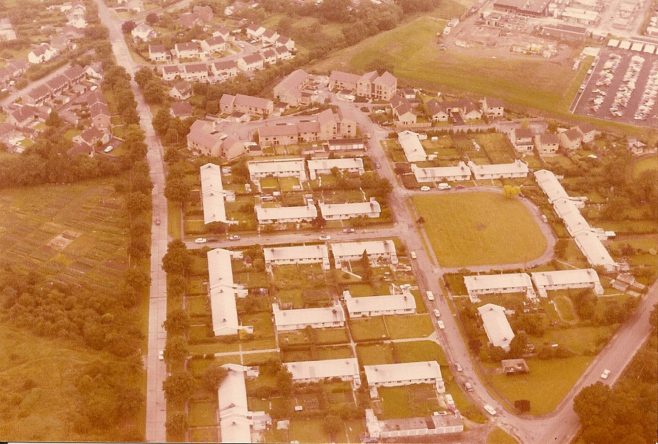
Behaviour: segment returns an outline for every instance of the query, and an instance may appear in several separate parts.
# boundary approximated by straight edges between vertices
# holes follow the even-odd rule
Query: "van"
[[[415,251],[410,251],[410,255],[411,259],[415,259],[413,260],[417,259],[417,255],[416,255]]]
[[[426,295],[428,300],[430,301],[434,301],[435,299],[435,298],[432,292],[432,291],[427,290],[429,291],[426,291]]]
[[[494,407],[488,404],[486,404],[483,406],[485,410],[486,411],[492,416],[496,416],[497,413]]]

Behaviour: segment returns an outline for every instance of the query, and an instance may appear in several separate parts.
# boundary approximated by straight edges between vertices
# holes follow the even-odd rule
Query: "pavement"
[[[163,389],[163,383],[167,375],[167,369],[164,361],[159,360],[159,351],[164,350],[166,342],[166,333],[163,324],[166,319],[166,275],[161,266],[163,257],[166,252],[168,243],[167,202],[164,196],[165,177],[162,146],[153,129],[150,109],[145,102],[137,84],[131,80],[131,86],[137,102],[137,111],[140,117],[140,126],[145,135],[145,141],[148,147],[147,156],[153,188],[152,193],[152,204],[151,273],[151,285],[149,295],[148,350],[145,358],[147,379],[146,406],[146,442],[166,442],[166,402]],[[121,22],[102,0],[94,0],[98,7],[101,22],[108,28],[113,51],[118,64],[124,67],[132,77],[139,66],[133,61],[121,30]]]

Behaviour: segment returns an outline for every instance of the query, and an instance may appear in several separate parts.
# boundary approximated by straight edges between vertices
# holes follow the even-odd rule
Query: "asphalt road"
[[[137,110],[140,117],[140,125],[145,135],[145,141],[148,145],[147,160],[149,164],[150,174],[154,187],[152,193],[153,216],[151,246],[151,284],[149,298],[148,349],[145,361],[147,377],[146,410],[146,440],[152,442],[166,442],[166,402],[162,385],[167,375],[166,364],[158,358],[159,351],[164,350],[166,342],[166,333],[162,324],[166,319],[166,275],[162,269],[162,259],[166,251],[168,242],[167,221],[167,204],[164,194],[165,179],[162,146],[153,129],[151,113],[136,83],[132,80],[131,84],[137,103]],[[101,21],[109,30],[113,51],[118,64],[124,67],[131,77],[139,66],[132,59],[120,28],[121,23],[105,5],[102,0],[94,0],[98,6]]]
[[[40,79],[30,83],[24,88],[13,92],[6,97],[0,101],[0,106],[3,107],[11,104],[21,97],[23,96],[33,89],[43,84],[57,76],[61,74],[70,67],[70,62],[60,67]]]

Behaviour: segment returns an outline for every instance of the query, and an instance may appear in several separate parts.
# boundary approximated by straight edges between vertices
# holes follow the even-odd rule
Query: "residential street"
[[[138,107],[137,111],[140,117],[140,125],[145,135],[145,141],[148,146],[147,158],[154,187],[152,193],[153,216],[151,246],[151,283],[149,301],[148,347],[145,363],[147,378],[146,409],[146,440],[152,442],[164,442],[166,438],[166,402],[162,385],[166,377],[167,371],[165,363],[158,358],[159,351],[164,350],[166,342],[166,333],[162,324],[166,319],[166,275],[162,269],[162,259],[166,251],[168,242],[167,221],[167,202],[164,196],[165,174],[164,176],[163,149],[152,127],[152,116],[136,83],[132,81],[132,87]],[[132,76],[137,68],[131,57],[120,27],[121,23],[105,5],[102,0],[94,0],[98,6],[100,19],[109,30],[113,51],[118,63]]]
[[[68,63],[57,69],[38,80],[29,83],[25,88],[15,91],[0,101],[0,108],[10,105],[18,99],[32,90],[44,84],[55,77],[63,73],[67,69],[71,66],[70,63]]]

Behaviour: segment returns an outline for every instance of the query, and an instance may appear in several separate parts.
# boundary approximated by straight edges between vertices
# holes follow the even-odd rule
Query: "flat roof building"
[[[208,286],[210,295],[210,301],[213,332],[215,336],[237,335],[239,330],[244,329],[248,331],[253,331],[253,327],[243,327],[239,325],[236,301],[236,297],[242,297],[246,296],[246,292],[242,286],[234,283],[233,279],[231,259],[231,251],[219,248],[207,252],[209,276]]]
[[[346,242],[332,243],[331,247],[334,258],[336,269],[340,269],[343,263],[361,259],[365,250],[372,265],[378,265],[378,261],[383,259],[394,265],[398,263],[398,259],[396,251],[395,244],[391,239],[386,240],[365,241],[351,242]]]
[[[336,359],[309,361],[288,362],[283,364],[292,375],[293,381],[297,383],[316,383],[327,379],[338,378],[344,381],[351,381],[353,386],[357,389],[361,385],[358,362],[356,358],[345,358],[341,359]]]
[[[601,295],[604,291],[599,279],[599,277],[595,270],[591,269],[571,269],[555,271],[535,272],[530,274],[540,296],[547,297],[547,291],[556,290],[578,288],[592,288],[597,295]]]
[[[510,343],[515,336],[505,314],[505,308],[494,304],[486,304],[477,308],[482,320],[484,329],[490,343],[494,346],[503,348],[506,352],[510,350]]]
[[[413,163],[411,166],[411,170],[415,177],[418,183],[429,183],[445,181],[463,181],[471,179],[471,171],[464,162],[459,162],[458,166],[442,167],[426,167],[422,168]]]
[[[464,282],[471,302],[477,303],[480,295],[510,293],[524,293],[528,298],[532,299],[536,297],[530,276],[524,273],[511,273],[509,274],[475,275],[471,276],[464,276]]]
[[[516,160],[512,163],[484,165],[478,165],[471,161],[468,162],[468,165],[472,171],[476,180],[487,179],[514,178],[525,178],[529,172],[528,165],[524,162],[520,160]]]
[[[277,331],[285,331],[300,330],[307,327],[316,328],[336,328],[345,326],[345,316],[341,303],[335,302],[333,306],[329,307],[281,310],[276,302],[272,306],[275,324]]]
[[[574,241],[584,255],[591,266],[600,266],[608,272],[613,272],[619,269],[619,265],[614,260],[598,236],[593,231],[585,231],[574,236]]]
[[[293,158],[291,159],[283,159],[251,161],[247,162],[250,178],[252,182],[257,182],[259,179],[270,176],[275,177],[296,177],[301,181],[307,180],[304,158]]]
[[[446,392],[439,364],[435,361],[420,361],[415,362],[374,365],[365,365],[364,368],[366,379],[369,387],[390,387],[417,384],[434,384],[438,393]]]
[[[403,292],[403,294],[397,294],[374,296],[352,297],[349,291],[345,289],[343,296],[350,318],[355,318],[376,316],[412,314],[416,313],[416,304],[414,296],[408,292]]]
[[[406,158],[408,162],[419,162],[427,160],[427,155],[417,133],[406,130],[398,133],[398,141],[404,152]]]
[[[362,175],[365,171],[362,158],[335,158],[333,159],[312,159],[307,161],[310,179],[315,180],[318,175],[326,175],[331,174],[333,169],[336,168],[340,171],[345,171]]]
[[[230,223],[227,218],[225,206],[225,197],[227,193],[223,188],[221,174],[221,170],[218,165],[209,163],[200,167],[201,193],[204,216],[204,224],[208,224],[214,222]]]
[[[381,214],[381,206],[373,197],[369,200],[371,201],[363,202],[329,204],[323,203],[319,203],[320,212],[325,220],[344,220],[359,217],[378,218]]]
[[[265,266],[270,271],[273,265],[280,265],[303,264],[320,263],[323,269],[327,270],[330,269],[329,253],[326,245],[300,245],[280,247],[263,247]]]
[[[310,222],[317,218],[317,207],[310,201],[304,206],[270,207],[264,207],[259,204],[255,205],[255,210],[257,219],[260,224],[281,223],[293,223]]]
[[[463,432],[464,428],[463,424],[463,420],[459,414],[453,414],[441,415],[437,413],[427,417],[417,417],[379,420],[372,409],[365,409],[366,421],[366,428],[369,437],[373,439],[388,439],[430,436]]]

